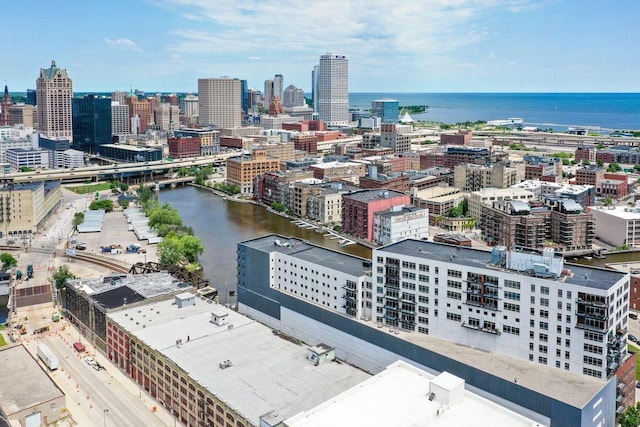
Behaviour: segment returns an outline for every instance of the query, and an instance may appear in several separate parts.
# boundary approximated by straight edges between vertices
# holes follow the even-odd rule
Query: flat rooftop
[[[0,363],[2,367],[2,384],[11,386],[0,386],[0,407],[5,414],[11,415],[64,396],[64,394],[57,386],[30,353],[22,345],[18,345],[0,350]]]
[[[483,250],[412,239],[411,238],[376,249],[377,251],[394,253],[443,262],[470,267],[507,271],[517,274],[523,274],[513,270],[506,269],[490,264],[491,252]],[[565,263],[565,268],[569,269],[573,274],[569,276],[562,276],[558,278],[546,278],[543,279],[567,284],[587,287],[602,290],[607,290],[625,277],[625,273],[608,269]]]
[[[436,427],[472,425],[476,427],[490,426],[501,427],[532,427],[538,425],[534,420],[524,417],[466,390],[462,394],[459,398],[447,405],[440,402],[437,397],[429,400],[431,383],[445,382],[450,379],[460,380],[446,372],[436,377],[405,362],[398,361],[389,366],[385,370],[352,388],[312,409],[286,420],[284,424],[288,427],[323,427],[337,424],[336,420],[341,420],[341,424],[348,425],[409,427],[426,425]]]
[[[85,293],[102,305],[107,308],[113,308],[123,305],[123,298],[127,298],[126,304],[128,304],[163,295],[168,295],[189,289],[190,285],[179,280],[167,273],[161,272],[157,273],[137,274],[118,274],[99,278],[79,279],[68,280],[67,285]]]
[[[374,189],[376,190],[363,190],[343,195],[343,199],[346,198],[352,199],[365,202],[374,201],[382,199],[388,199],[403,196],[406,194],[398,191],[383,189],[385,190]]]
[[[609,206],[607,207],[591,207],[590,210],[592,212],[596,212],[599,214],[608,215],[622,219],[629,220],[636,220],[640,219],[640,207],[616,206]]]
[[[370,260],[317,246],[296,238],[289,238],[273,234],[242,242],[242,244],[248,247],[266,252],[277,252],[288,255],[295,258],[348,274],[354,276],[361,276],[371,270],[370,266],[365,267],[362,263],[370,263]]]
[[[258,425],[261,415],[275,412],[284,419],[311,408],[367,379],[370,375],[347,364],[336,362],[326,362],[314,367],[306,358],[308,347],[282,337],[271,329],[236,312],[214,303],[196,297],[195,305],[178,308],[171,299],[131,308],[108,314],[111,319],[129,331],[134,337],[160,352],[187,373],[190,377],[244,417]],[[222,310],[227,314],[228,324],[219,326],[211,322],[212,312],[219,314]],[[228,361],[230,366],[223,369],[219,363]]]

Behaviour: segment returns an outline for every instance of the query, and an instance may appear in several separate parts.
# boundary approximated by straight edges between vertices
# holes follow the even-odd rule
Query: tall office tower
[[[167,103],[160,103],[154,110],[155,123],[159,129],[167,131],[171,131],[175,129],[179,124],[179,116],[180,110],[178,106]]]
[[[138,132],[133,131],[134,128],[133,123],[131,128],[133,133],[144,133],[148,125],[153,123],[152,117],[153,113],[150,102],[146,99],[139,100],[136,95],[131,95],[126,97],[125,101],[129,108],[130,119],[136,116],[140,116],[136,126]]]
[[[111,99],[106,97],[101,97],[92,93],[81,98],[73,98],[73,141],[72,148],[91,153],[99,153],[101,145],[112,143],[112,114]]]
[[[241,80],[241,91],[242,107],[242,111],[246,114],[248,114],[250,105],[249,98],[249,93],[248,84],[247,80]]]
[[[39,133],[49,137],[62,138],[67,138],[71,141],[73,137],[72,114],[72,102],[73,92],[72,81],[68,74],[66,69],[61,69],[56,66],[56,62],[52,61],[50,69],[40,69],[40,75],[36,82],[37,91],[38,131]]]
[[[317,65],[313,67],[312,74],[312,92],[313,106],[314,112],[318,113],[319,111],[319,104],[318,95],[319,97],[318,88],[318,80],[319,66]]]
[[[274,76],[273,83],[273,96],[278,96],[281,100],[283,96],[284,83],[284,79],[282,74],[277,74]]]
[[[264,88],[264,100],[263,107],[268,108],[271,103],[272,99],[274,95],[273,86],[274,88],[274,81],[272,79],[266,80],[265,79]]]
[[[199,107],[199,111],[198,124],[206,126],[211,125],[219,127],[237,127],[241,125],[241,84],[239,79],[226,77],[219,78],[210,78],[198,79]]]
[[[373,117],[379,117],[382,123],[397,123],[399,120],[399,101],[392,99],[385,98],[373,101],[372,100],[371,113]]]
[[[284,89],[283,98],[283,106],[286,108],[296,107],[305,105],[304,92],[303,90],[293,85],[289,85],[288,87]]]
[[[8,90],[8,88],[6,84],[4,90],[4,95],[0,104],[0,126],[5,126],[9,125],[10,120],[9,119],[9,110],[12,105],[12,100]]]
[[[37,90],[35,89],[27,89],[26,94],[26,104],[32,105],[35,106],[37,105]]]
[[[183,99],[183,109],[185,117],[198,117],[198,97],[190,93]]]
[[[121,91],[113,91],[112,94],[111,98],[112,102],[117,102],[121,105],[125,105],[125,100],[128,94],[127,92]]]
[[[111,105],[112,113],[112,135],[123,134],[127,134],[131,133],[130,129],[130,125],[129,106],[125,104],[112,101]]]
[[[329,125],[346,125],[349,121],[348,65],[348,57],[341,55],[328,53],[320,57],[318,73],[318,96],[319,118]]]

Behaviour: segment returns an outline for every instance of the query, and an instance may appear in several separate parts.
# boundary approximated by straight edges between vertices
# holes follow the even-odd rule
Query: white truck
[[[37,353],[40,358],[51,371],[55,370],[59,367],[59,363],[58,359],[54,353],[49,349],[49,347],[42,343],[38,343],[37,348]]]

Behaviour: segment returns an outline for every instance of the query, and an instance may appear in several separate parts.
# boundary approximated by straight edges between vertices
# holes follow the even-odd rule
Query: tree
[[[628,407],[626,411],[622,414],[619,420],[620,427],[636,427],[640,425],[640,403],[638,403],[634,406]]]
[[[608,197],[604,197],[602,200],[602,204],[605,206],[610,206],[613,202],[613,200],[612,199]]]
[[[607,169],[607,172],[618,172],[622,171],[622,167],[617,163],[614,162],[610,163]]]
[[[165,203],[161,208],[153,210],[149,214],[149,227],[157,229],[159,226],[168,224],[182,226],[182,220],[177,210],[169,205],[170,204]]]
[[[278,212],[282,212],[286,210],[286,206],[283,203],[277,202],[274,201],[271,205],[271,208],[276,211]]]
[[[130,186],[125,183],[121,183],[120,182],[119,187],[122,192],[124,192],[128,191],[129,187]]]
[[[182,249],[182,252],[187,261],[191,263],[197,263],[198,257],[202,254],[205,249],[201,242],[201,239],[198,237],[190,235],[185,235],[180,237],[180,241]]]
[[[89,209],[92,210],[98,210],[103,209],[107,212],[109,212],[113,211],[114,207],[114,202],[111,200],[100,200],[98,201],[94,201],[89,205]]]
[[[84,222],[85,216],[83,212],[79,212],[75,214],[73,220],[73,227],[76,228],[76,227]]]
[[[66,281],[69,279],[74,279],[77,277],[72,274],[66,265],[61,265],[58,269],[53,275],[53,279],[56,289],[64,289],[66,286]]]
[[[0,256],[0,261],[2,264],[2,270],[5,271],[9,270],[17,266],[17,261],[11,254],[7,253],[2,253]]]
[[[602,159],[598,159],[597,158],[596,163],[598,167],[602,167],[604,165],[604,161]]]
[[[183,257],[182,249],[180,239],[174,235],[166,236],[163,241],[158,244],[159,263],[172,266],[176,266],[182,261]]]
[[[153,199],[153,193],[150,187],[142,185],[138,188],[137,193],[141,204],[144,204]]]
[[[130,203],[128,199],[125,198],[120,202],[120,206],[124,209],[126,209],[128,208]]]

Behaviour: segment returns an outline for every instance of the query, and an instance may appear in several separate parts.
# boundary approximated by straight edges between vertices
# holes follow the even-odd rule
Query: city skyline
[[[311,72],[320,54],[340,53],[350,57],[350,92],[638,92],[634,71],[640,61],[632,52],[640,40],[632,22],[640,12],[640,5],[629,0],[616,3],[616,8],[605,2],[570,2],[551,0],[502,0],[405,2],[399,5],[388,1],[339,3],[330,0],[309,8],[298,2],[228,2],[187,0],[113,1],[92,8],[81,7],[79,1],[62,4],[46,2],[10,2],[4,5],[5,17],[6,58],[0,69],[0,77],[14,93],[34,87],[38,71],[54,60],[72,75],[76,92],[140,89],[149,91],[180,92],[197,91],[197,78],[228,76],[248,80],[250,89],[262,89],[263,81],[276,74],[284,74],[284,85],[293,84],[311,93]],[[65,23],[52,29],[51,22]]]

